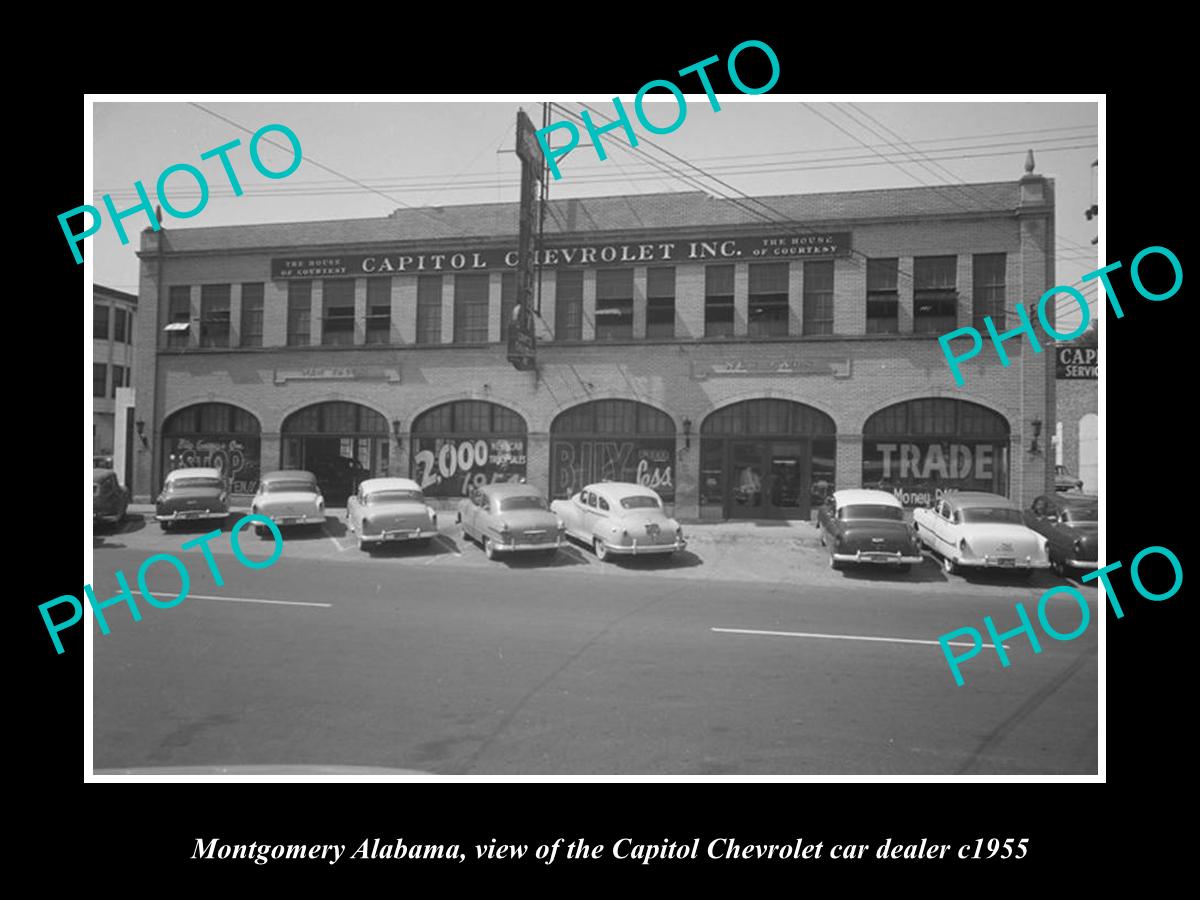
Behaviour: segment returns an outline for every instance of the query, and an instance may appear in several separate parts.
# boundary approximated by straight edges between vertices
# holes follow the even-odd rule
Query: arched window
[[[836,426],[830,415],[802,403],[782,399],[764,398],[742,401],[711,412],[701,424],[700,473],[700,501],[703,508],[733,518],[807,518],[813,505],[819,504],[835,488]]]
[[[1002,415],[980,404],[951,398],[922,398],[891,405],[872,414],[863,426],[862,487],[891,491],[907,506],[931,505],[946,493],[961,490],[981,491],[1008,495],[1010,425]]]
[[[593,401],[573,407],[560,413],[551,424],[551,492],[553,497],[568,497],[588,484],[603,481],[639,483],[653,489],[668,503],[674,502],[675,425],[670,416],[661,410],[637,401],[613,399]]]
[[[186,407],[173,413],[163,421],[162,432],[163,472],[190,467],[217,467],[230,481],[231,492],[235,494],[252,494],[256,491],[261,465],[260,422],[254,415],[245,409],[226,403],[203,403]]]
[[[526,476],[526,423],[519,413],[494,403],[470,400],[450,402],[425,411],[414,419],[412,429],[411,477],[420,484],[428,496],[460,497],[469,493],[472,486],[502,481],[518,481]]]
[[[349,401],[328,401],[308,406],[289,415],[281,426],[281,468],[307,470],[316,475],[329,506],[340,506],[364,479],[389,475],[391,434],[386,418],[371,408]]]

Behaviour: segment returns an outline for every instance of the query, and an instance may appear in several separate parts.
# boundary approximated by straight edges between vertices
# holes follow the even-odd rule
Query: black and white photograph
[[[59,224],[91,288],[90,589],[42,608],[47,646],[83,630],[89,683],[85,781],[250,780],[743,779],[942,780],[1046,776],[1058,780],[1103,781],[1101,622],[1109,608],[1100,571],[1104,456],[1100,324],[1109,303],[1103,241],[1102,96],[823,98],[777,93],[747,84],[706,94],[694,77],[615,100],[530,97],[92,97],[90,197]],[[1135,263],[1146,292],[1169,296],[1175,257],[1160,247]],[[1172,563],[1161,555],[1141,561],[1148,590],[1166,593]],[[1125,258],[1121,302],[1138,305]]]

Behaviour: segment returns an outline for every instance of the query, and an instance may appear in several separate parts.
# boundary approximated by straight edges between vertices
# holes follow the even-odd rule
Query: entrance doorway
[[[292,414],[282,424],[281,468],[304,469],[315,474],[329,507],[342,506],[364,479],[386,475],[389,471],[390,437],[384,417],[364,406],[344,401],[332,401],[311,406]]]
[[[728,506],[730,518],[808,518],[810,511],[809,499],[811,475],[809,441],[731,441],[729,445],[729,470],[733,475]]]

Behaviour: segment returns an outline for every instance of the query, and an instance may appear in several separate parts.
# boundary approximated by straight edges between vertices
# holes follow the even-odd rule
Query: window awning
[[[167,332],[185,332],[189,330],[190,326],[190,322],[174,322],[166,325],[163,330]]]

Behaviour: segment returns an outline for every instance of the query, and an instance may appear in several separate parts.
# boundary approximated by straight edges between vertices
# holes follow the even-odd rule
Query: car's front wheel
[[[834,552],[831,547],[828,558],[829,564],[829,568],[836,571],[842,569],[842,563],[838,561],[834,558]]]
[[[161,530],[165,533],[169,533],[172,528],[172,523],[168,522],[161,522],[160,524]]]
[[[609,554],[609,550],[603,541],[599,538],[595,538],[593,544],[593,548],[597,559],[602,562],[607,561]]]
[[[1051,569],[1054,574],[1059,577],[1065,577],[1067,574],[1067,567],[1061,560],[1051,559]]]
[[[949,575],[956,575],[959,571],[959,566],[948,556],[943,556],[943,568],[945,573]]]
[[[483,540],[483,549],[486,557],[490,560],[494,560],[496,556],[495,547],[494,543],[491,538],[485,537]]]

